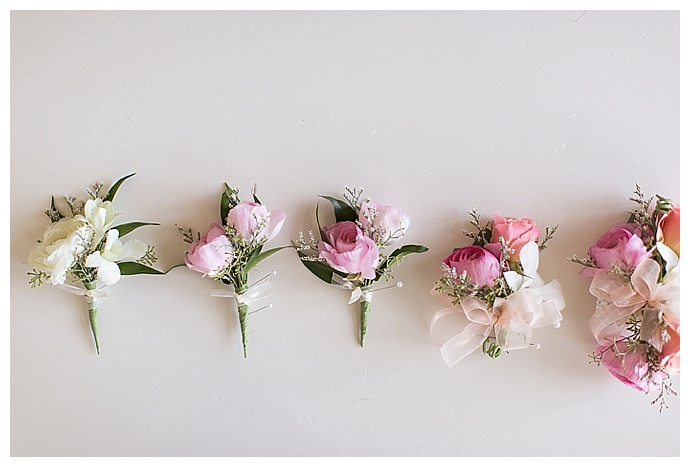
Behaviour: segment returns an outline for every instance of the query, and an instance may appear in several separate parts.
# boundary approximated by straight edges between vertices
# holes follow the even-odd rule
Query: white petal
[[[524,280],[523,276],[518,273],[514,271],[507,271],[503,273],[503,275],[506,281],[513,292],[517,291],[523,284]]]
[[[106,285],[111,285],[119,281],[121,274],[119,268],[114,262],[105,261],[99,266],[98,271],[97,278]]]
[[[539,249],[536,242],[529,242],[524,245],[520,252],[520,261],[524,274],[531,278],[535,279],[539,263]]]
[[[106,261],[103,257],[102,257],[100,252],[96,251],[97,252],[92,253],[87,257],[85,265],[88,267],[98,267]]]
[[[141,258],[147,253],[148,245],[138,239],[134,239],[123,243],[117,254],[117,261],[135,261]]]

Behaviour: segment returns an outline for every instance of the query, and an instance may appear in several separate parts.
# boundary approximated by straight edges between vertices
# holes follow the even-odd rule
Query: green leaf
[[[132,173],[119,179],[108,191],[105,196],[104,201],[113,201],[118,190],[124,181],[133,176],[137,174],[136,173]]]
[[[122,224],[112,227],[118,230],[120,239],[124,236],[137,228],[144,226],[151,225],[160,225],[159,223],[137,222],[132,222],[128,223]]]
[[[145,274],[160,275],[164,275],[172,269],[182,265],[176,265],[164,272],[142,264],[134,262],[121,262],[117,264],[122,275],[134,275]]]
[[[289,244],[288,246],[283,246],[270,249],[256,255],[252,255],[246,265],[244,269],[245,273],[248,273],[252,268],[256,267],[259,263],[265,259],[281,250],[292,247]]]
[[[334,274],[339,275],[342,277],[346,277],[344,274],[339,272],[332,268],[327,264],[323,262],[319,261],[309,261],[301,260],[302,264],[306,267],[316,276],[323,281],[329,284],[332,284],[332,278]],[[302,253],[298,252],[300,259],[304,256]]]
[[[262,204],[260,200],[255,193],[252,193],[253,198],[254,202],[258,204]]]
[[[428,247],[421,245],[413,245],[411,244],[402,246],[393,251],[379,266],[377,269],[375,281],[377,280],[391,267],[401,261],[404,256],[414,253],[423,253],[428,251]]]
[[[357,221],[358,215],[352,207],[346,202],[325,195],[321,195],[320,197],[327,200],[332,204],[334,211],[336,222],[347,221]]]
[[[221,196],[220,207],[220,211],[221,221],[223,226],[227,225],[227,217],[230,209],[234,208],[238,204],[239,200],[237,195],[237,191],[232,188],[226,183],[224,183],[224,188],[223,192]]]

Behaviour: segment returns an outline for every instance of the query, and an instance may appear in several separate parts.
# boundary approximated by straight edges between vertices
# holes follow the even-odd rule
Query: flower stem
[[[90,325],[97,353],[100,354],[100,350],[98,334],[97,320],[98,306],[98,302],[97,298],[87,295],[86,298],[87,299],[88,311]],[[84,285],[86,289],[90,291],[96,288],[96,282],[85,282]]]
[[[245,359],[247,356],[247,319],[249,312],[249,305],[243,302],[238,299],[237,303],[237,307],[241,332],[242,339],[243,355]],[[238,295],[241,295],[245,293],[247,289],[246,285],[243,285],[235,290]]]
[[[371,308],[371,301],[364,298],[360,300],[360,345],[363,349],[364,345],[364,341],[367,330],[368,322],[368,318],[369,312]]]

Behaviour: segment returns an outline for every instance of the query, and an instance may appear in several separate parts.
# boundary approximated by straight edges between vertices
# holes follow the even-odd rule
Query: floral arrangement
[[[433,335],[441,326],[441,318],[460,312],[469,322],[462,331],[445,342],[441,347],[441,355],[446,364],[451,367],[480,347],[486,355],[496,359],[501,353],[534,346],[531,341],[533,328],[551,325],[558,328],[562,319],[561,312],[565,305],[559,282],[554,279],[546,285],[537,272],[539,261],[539,252],[545,248],[558,227],[546,227],[545,238],[539,242],[540,231],[531,219],[503,217],[496,215],[482,226],[478,212],[471,210],[471,223],[478,232],[463,232],[474,241],[472,245],[455,249],[442,263],[442,274],[431,294],[440,294],[448,300],[452,307],[438,311],[431,320],[431,331]]]
[[[32,289],[47,282],[74,294],[86,297],[90,325],[97,353],[100,353],[97,319],[99,299],[107,296],[103,289],[118,282],[121,276],[143,274],[166,274],[151,267],[157,260],[153,247],[137,239],[122,241],[123,237],[139,227],[159,224],[143,222],[132,222],[113,225],[121,213],[116,212],[113,202],[122,183],[136,174],[131,174],[119,179],[102,197],[103,183],[94,183],[86,190],[90,198],[85,202],[72,196],[64,196],[69,213],[65,214],[56,207],[55,198],[51,197],[50,206],[45,212],[51,223],[44,233],[41,242],[30,252],[29,261],[33,269],[29,274]]]
[[[247,355],[247,323],[251,301],[257,298],[262,289],[270,283],[275,270],[252,284],[248,282],[249,272],[260,264],[263,260],[287,246],[279,247],[263,251],[264,245],[278,234],[284,223],[286,216],[284,212],[276,209],[269,211],[256,196],[255,187],[252,192],[253,201],[241,201],[239,197],[239,189],[232,188],[225,182],[220,201],[220,214],[221,224],[213,222],[205,235],[196,234],[196,239],[191,229],[178,227],[189,247],[185,255],[184,261],[188,268],[214,280],[232,286],[232,290],[212,290],[212,296],[229,297],[236,299],[241,331],[243,352],[245,359]]]
[[[372,293],[378,289],[374,289],[374,284],[382,278],[388,281],[394,279],[392,268],[400,263],[405,256],[412,253],[422,253],[428,250],[426,246],[408,244],[397,248],[387,255],[385,251],[390,245],[403,237],[409,226],[409,217],[401,210],[396,207],[374,203],[368,199],[361,201],[363,190],[345,187],[344,200],[338,199],[328,196],[319,196],[330,202],[333,209],[335,220],[334,224],[321,228],[319,221],[318,204],[315,210],[319,236],[318,241],[312,230],[308,232],[308,239],[301,231],[298,239],[293,244],[302,262],[312,273],[325,282],[352,291],[348,305],[359,301],[360,309],[360,346],[363,347],[368,325],[368,318],[372,303]],[[397,282],[395,286],[402,287],[402,282]]]
[[[644,393],[659,390],[659,395],[651,404],[659,403],[660,411],[668,407],[664,399],[665,395],[676,394],[671,387],[671,376],[680,373],[680,206],[672,203],[669,199],[656,195],[656,201],[652,208],[652,198],[647,198],[637,185],[633,197],[629,198],[638,206],[630,211],[627,222],[613,225],[588,249],[586,259],[573,256],[570,260],[583,266],[579,274],[592,280],[589,291],[597,299],[595,311],[590,321],[590,328],[598,344],[596,351],[591,356],[593,362],[602,365],[616,378],[625,384]]]

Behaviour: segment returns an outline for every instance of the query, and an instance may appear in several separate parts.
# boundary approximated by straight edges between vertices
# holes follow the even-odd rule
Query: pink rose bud
[[[408,216],[401,210],[395,207],[391,206],[368,202],[363,202],[360,208],[358,220],[365,232],[376,242],[388,243],[403,236],[408,228],[410,221]]]
[[[495,280],[501,275],[500,265],[498,259],[490,252],[479,246],[469,246],[457,249],[443,261],[448,267],[454,268],[458,275],[466,272],[470,279],[479,286],[493,286]]]
[[[519,218],[503,217],[499,215],[493,215],[493,225],[491,243],[486,245],[486,248],[493,252],[498,257],[500,254],[500,249],[499,238],[503,238],[509,248],[513,250],[508,259],[513,262],[519,261],[519,254],[524,245],[537,240],[539,236],[540,232],[532,220],[528,218]]]
[[[242,201],[233,208],[229,210],[227,217],[227,225],[234,228],[240,237],[250,243],[261,243],[270,240],[276,236],[282,227],[286,217],[286,215],[283,211],[275,210],[268,211],[265,206],[254,202]]]
[[[225,234],[225,229],[220,225],[216,223],[211,224],[209,232],[198,241],[192,243],[184,259],[186,265],[191,269],[209,276],[214,277],[231,264],[234,257],[233,250],[229,240]]]
[[[641,261],[649,256],[649,254],[641,238],[634,233],[636,228],[636,224],[619,224],[607,230],[587,252],[596,265],[596,269],[587,267],[582,270],[580,274],[587,277],[593,277],[598,269],[610,270],[612,267],[617,266],[625,270],[633,270],[639,265]]]
[[[659,388],[665,376],[663,372],[650,368],[644,347],[640,346],[633,350],[626,349],[626,343],[621,343],[621,349],[616,352],[608,345],[601,346],[597,349],[598,353],[603,351],[601,362],[612,375],[625,384],[647,394],[648,393]]]
[[[319,257],[323,257],[331,267],[339,271],[349,274],[361,273],[362,277],[366,279],[375,279],[375,270],[379,261],[379,253],[378,248],[374,241],[365,235],[359,227],[352,221],[342,221],[325,228],[323,232],[325,241],[318,242]]]
[[[658,223],[657,230],[657,240],[663,243],[674,251],[680,257],[680,205],[673,205],[672,209],[662,216]]]

